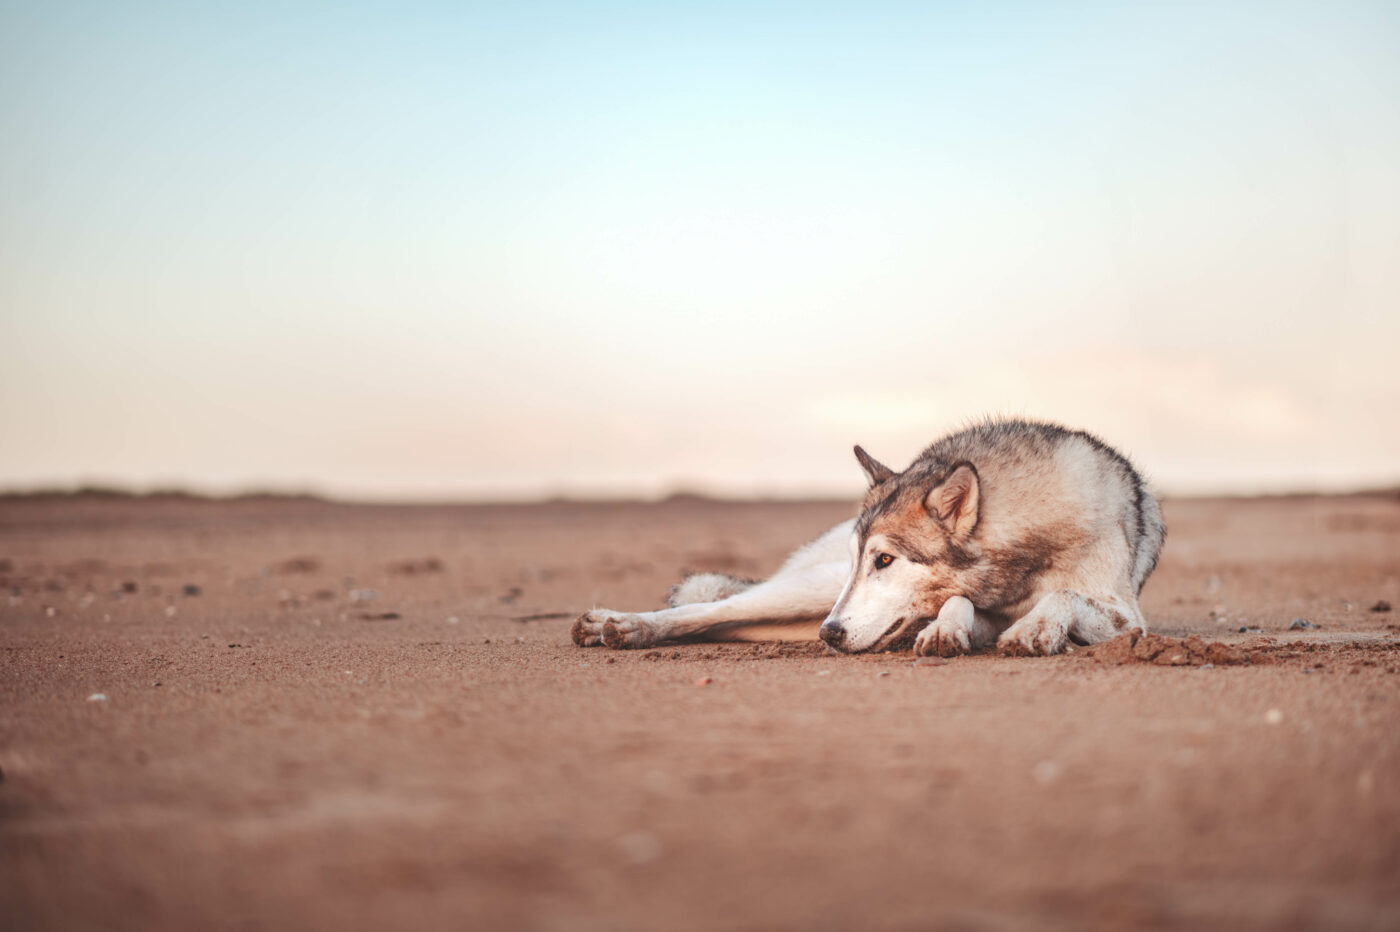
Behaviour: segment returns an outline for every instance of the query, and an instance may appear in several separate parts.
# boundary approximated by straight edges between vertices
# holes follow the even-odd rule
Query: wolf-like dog
[[[1007,654],[1042,655],[1058,653],[1069,643],[1094,644],[1130,629],[1147,630],[1137,597],[1157,563],[1166,530],[1158,502],[1128,459],[1092,434],[1051,424],[1018,420],[990,420],[947,435],[929,446],[901,473],[889,469],[857,446],[854,452],[870,484],[857,518],[841,523],[795,553],[768,580],[756,583],[712,574],[692,576],[674,588],[667,609],[633,614],[594,608],[576,620],[571,635],[578,646],[644,647],[667,641],[788,639],[817,636],[838,651],[854,653],[912,646],[915,654],[950,656],[995,646]]]

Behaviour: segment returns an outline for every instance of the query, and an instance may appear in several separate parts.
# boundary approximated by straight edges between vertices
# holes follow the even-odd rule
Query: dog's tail
[[[673,608],[689,604],[719,601],[743,591],[754,585],[754,581],[720,574],[708,573],[690,575],[671,589],[667,602],[669,606]]]
[[[1140,488],[1138,501],[1140,520],[1139,535],[1136,549],[1132,579],[1136,591],[1140,593],[1148,577],[1156,567],[1166,534],[1166,528],[1159,504],[1155,496],[1145,488]]]

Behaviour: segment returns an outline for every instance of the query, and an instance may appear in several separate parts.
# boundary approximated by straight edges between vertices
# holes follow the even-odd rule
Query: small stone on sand
[[[1289,627],[1289,630],[1315,629],[1319,626],[1308,619],[1302,618],[1294,618]]]
[[[1271,725],[1276,725],[1281,723],[1283,719],[1282,713],[1278,708],[1268,709],[1264,717],[1266,722]]]
[[[104,702],[108,701],[107,695],[100,693],[95,693],[86,698],[88,702]]]

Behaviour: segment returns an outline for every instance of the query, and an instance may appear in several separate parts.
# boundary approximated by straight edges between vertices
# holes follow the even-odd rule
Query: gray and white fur
[[[1094,644],[1131,628],[1146,631],[1137,597],[1158,559],[1166,532],[1160,508],[1139,473],[1125,457],[1091,434],[1045,423],[991,419],[943,437],[923,451],[905,471],[896,473],[856,447],[856,456],[871,483],[857,518],[836,526],[792,555],[774,575],[758,584],[710,574],[689,578],[673,590],[669,609],[626,614],[598,608],[583,614],[573,626],[573,640],[581,646],[642,647],[668,641],[797,639],[819,636],[837,651],[860,652],[912,645],[915,654],[948,656],[990,647],[1017,654],[1052,654],[1070,643]]]

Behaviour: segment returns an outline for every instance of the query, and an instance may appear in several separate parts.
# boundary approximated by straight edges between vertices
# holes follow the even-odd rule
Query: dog
[[[1132,629],[1147,632],[1137,598],[1157,563],[1167,533],[1159,504],[1132,462],[1094,435],[1049,423],[994,418],[952,433],[931,444],[902,472],[894,472],[857,446],[854,453],[869,483],[858,517],[837,525],[791,555],[777,572],[761,583],[712,574],[692,575],[673,589],[667,609],[633,614],[597,608],[582,615],[571,629],[576,645],[639,648],[666,642],[819,638],[837,651],[855,653],[911,647],[916,655],[953,656],[993,647],[1011,655],[1050,655],[1073,644],[1095,644]]]

